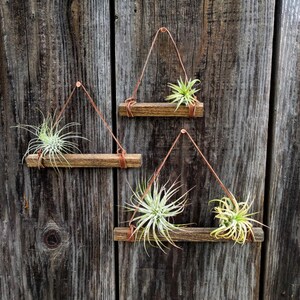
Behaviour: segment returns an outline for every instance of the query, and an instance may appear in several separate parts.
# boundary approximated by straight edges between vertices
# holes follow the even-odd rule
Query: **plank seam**
[[[116,67],[115,44],[115,5],[114,0],[109,0],[109,6],[110,28],[110,49],[111,65],[110,63],[111,71],[111,107],[112,111],[111,115],[112,121],[112,130],[116,137],[117,135],[117,114],[116,91]],[[113,191],[113,219],[114,227],[118,226],[118,173],[117,169],[112,169]],[[114,241],[114,263],[115,295],[115,299],[118,300],[119,298],[119,258],[118,243]],[[113,152],[114,154],[117,150],[116,146],[113,142]]]
[[[280,41],[280,24],[281,20],[280,15],[282,7],[282,0],[275,0],[274,6],[273,31],[272,57],[270,82],[269,105],[268,130],[266,161],[265,182],[263,212],[263,224],[269,225],[268,219],[269,221],[270,198],[270,194],[271,178],[274,141],[274,126],[275,122],[274,117],[275,102],[276,86],[278,71],[278,64]],[[264,300],[265,288],[265,279],[267,274],[266,265],[267,251],[268,249],[269,233],[267,229],[265,232],[265,243],[262,244],[261,255],[260,273],[259,284],[259,300]]]

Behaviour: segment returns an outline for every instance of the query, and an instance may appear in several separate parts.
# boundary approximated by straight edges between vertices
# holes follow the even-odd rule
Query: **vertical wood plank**
[[[74,83],[78,80],[82,81],[105,113],[108,122],[111,123],[110,52],[109,1],[31,1],[0,1],[0,99],[0,134],[1,138],[0,149],[1,166],[0,179],[0,229],[2,236],[0,244],[0,287],[1,299],[115,299],[113,229],[113,208],[112,171],[95,169],[75,170],[61,170],[59,174],[50,169],[40,170],[30,170],[20,162],[30,137],[27,133],[9,127],[18,123],[39,124],[41,116],[36,107],[45,113],[62,106]],[[91,142],[81,142],[80,146],[83,153],[112,153],[112,140],[82,93],[78,93],[65,115],[65,122],[76,121],[81,123],[80,130]]]
[[[274,60],[275,66],[275,75],[273,84],[274,96],[272,142],[270,172],[268,223],[271,228],[267,240],[263,299],[300,299],[300,274],[299,267],[300,249],[299,245],[300,206],[299,202],[300,196],[300,155],[299,151],[300,145],[300,88],[299,84],[300,78],[300,2],[293,0],[283,0],[277,2],[278,10],[276,23],[278,24],[277,33],[276,55]]]
[[[268,117],[274,6],[274,0],[266,1],[207,1],[168,1],[116,0],[116,64],[117,102],[121,103],[130,96],[147,55],[154,34],[159,27],[166,26],[172,32],[180,50],[189,76],[198,78],[202,81],[199,99],[205,104],[205,117],[197,120],[129,118],[118,118],[118,132],[128,151],[143,153],[143,170],[129,170],[119,175],[119,218],[120,224],[130,218],[121,208],[131,195],[126,180],[132,185],[142,174],[150,176],[163,158],[181,128],[188,129],[220,176],[238,199],[246,199],[248,195],[254,200],[254,210],[262,210],[263,205]],[[260,255],[261,249],[259,245],[232,246],[228,244],[202,244],[182,243],[182,250],[173,248],[164,254],[157,249],[150,249],[148,258],[141,244],[119,243],[119,279],[120,299],[257,299],[259,290]],[[207,203],[210,199],[222,196],[222,192],[199,158],[188,140],[184,138],[179,144],[166,165],[160,180],[173,179],[180,175],[186,190],[196,185],[190,193],[190,205],[178,222],[192,222],[200,226],[211,226],[215,224]],[[161,35],[151,58],[138,97],[139,102],[152,102],[154,97],[160,102],[168,94],[167,83],[175,81],[182,73],[168,36]]]

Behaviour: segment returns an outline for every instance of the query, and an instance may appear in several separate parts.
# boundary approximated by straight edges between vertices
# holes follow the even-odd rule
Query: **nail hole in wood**
[[[60,233],[55,230],[48,230],[44,235],[44,242],[47,247],[51,249],[55,249],[56,248],[60,245],[61,241]]]

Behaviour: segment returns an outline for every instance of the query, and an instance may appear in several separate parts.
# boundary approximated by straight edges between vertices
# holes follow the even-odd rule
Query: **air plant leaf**
[[[171,88],[172,92],[173,93],[166,97],[166,100],[177,104],[175,112],[180,106],[180,105],[184,105],[188,106],[195,103],[196,99],[194,94],[200,90],[198,89],[193,88],[196,83],[200,82],[201,81],[197,79],[191,80],[193,79],[189,79],[189,80],[184,82],[181,77],[180,78],[177,82],[178,84],[167,83],[169,84],[167,85]]]
[[[189,191],[178,197],[174,197],[179,191],[182,186],[177,180],[167,188],[168,182],[161,187],[156,179],[148,193],[144,196],[147,186],[147,182],[143,181],[137,184],[136,192],[131,189],[133,194],[129,203],[126,203],[125,208],[129,211],[137,211],[137,216],[132,220],[137,224],[133,234],[139,233],[139,241],[143,239],[145,251],[148,242],[152,246],[156,246],[164,252],[168,248],[162,240],[161,237],[162,237],[173,246],[178,247],[172,239],[170,233],[176,229],[182,229],[182,227],[189,224],[173,224],[170,220],[183,212],[187,202],[187,194]]]
[[[41,125],[37,126],[25,124],[20,124],[14,127],[20,128],[25,130],[31,133],[34,137],[29,142],[28,147],[23,157],[23,159],[30,153],[36,154],[39,153],[41,158],[48,156],[51,164],[54,168],[57,168],[56,160],[68,162],[64,155],[64,154],[75,153],[76,151],[80,151],[76,142],[71,141],[71,139],[79,139],[77,138],[87,139],[81,136],[75,131],[67,131],[71,128],[80,125],[79,123],[73,122],[60,126],[61,119],[55,122],[55,117],[48,114],[46,118],[42,113],[43,119]]]
[[[215,237],[217,239],[231,239],[237,243],[244,244],[249,236],[250,235],[254,236],[253,229],[252,231],[253,226],[252,222],[265,226],[265,225],[257,221],[251,217],[259,212],[252,213],[248,213],[253,203],[252,201],[249,205],[248,201],[244,202],[238,202],[234,199],[231,199],[227,197],[224,197],[220,199],[214,199],[208,202],[210,203],[214,202],[218,204],[213,208],[212,212],[216,214],[215,218],[219,220],[219,227],[211,232],[211,236]]]

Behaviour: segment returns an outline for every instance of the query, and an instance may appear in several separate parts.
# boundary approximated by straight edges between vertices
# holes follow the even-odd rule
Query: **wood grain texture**
[[[43,117],[35,108],[41,109],[45,113],[61,108],[77,79],[83,82],[105,115],[106,120],[111,124],[110,33],[109,4],[107,0],[101,1],[44,1],[13,1],[0,1],[0,138],[0,159],[1,163],[0,180],[0,230],[1,234],[0,251],[0,289],[1,299],[115,299],[115,289],[113,227],[113,205],[112,170],[85,169],[63,170],[58,174],[53,170],[47,169],[43,170],[29,169],[21,162],[31,136],[24,132],[10,127],[19,123],[38,125]],[[83,141],[79,147],[86,153],[112,153],[112,141],[101,121],[87,101],[83,91],[77,91],[74,99],[65,113],[63,123],[74,121],[81,123],[80,131],[92,142]]]
[[[181,105],[176,111],[177,104],[167,103],[137,103],[131,106],[131,111],[134,117],[140,117],[190,117],[189,112],[189,107]],[[195,105],[195,112],[193,117],[202,117],[204,112],[203,103],[198,103],[200,104]],[[121,103],[119,106],[119,116],[127,116],[126,103]]]
[[[29,154],[25,159],[27,167],[35,167],[33,168],[42,167],[54,167],[53,166],[60,168],[117,168],[121,167],[120,162],[120,155],[116,154],[68,154],[64,155],[65,160],[59,159],[55,159],[51,161],[48,157],[43,157],[42,162],[39,158],[39,154]],[[137,168],[141,166],[142,158],[140,154],[125,154],[124,156],[126,163],[126,168]]]
[[[275,73],[273,85],[274,92],[273,121],[272,139],[270,151],[270,177],[268,207],[268,223],[271,228],[267,237],[266,247],[264,288],[263,299],[269,300],[276,299],[300,299],[300,212],[300,93],[300,9],[300,2],[293,0],[278,1],[276,52],[274,60],[275,64]]]
[[[166,26],[172,33],[181,53],[189,77],[198,78],[202,81],[197,97],[203,101],[205,108],[204,118],[189,119],[165,118],[118,118],[118,135],[127,150],[133,153],[143,153],[143,169],[129,170],[119,175],[119,224],[123,225],[131,217],[121,208],[131,195],[129,184],[135,187],[135,181],[143,175],[149,177],[162,160],[181,128],[186,128],[191,134],[223,181],[239,200],[254,199],[254,211],[262,211],[263,206],[268,124],[271,62],[274,15],[274,0],[263,1],[249,0],[238,1],[206,0],[151,1],[133,0],[116,0],[115,7],[117,104],[122,103],[131,95],[145,60],[155,32],[160,26]],[[149,249],[150,259],[145,253],[141,244],[134,247],[128,243],[119,243],[119,279],[120,299],[258,299],[259,285],[261,244],[255,243],[236,248],[229,243],[181,243],[182,250],[171,249],[165,254],[156,249]],[[169,179],[173,180],[180,175],[183,191],[196,186],[189,194],[190,203],[177,222],[194,223],[200,227],[212,227],[216,225],[207,202],[211,199],[222,196],[222,192],[186,137],[182,138],[159,177],[162,184]],[[167,83],[176,81],[182,73],[168,36],[161,35],[154,49],[137,97],[145,102],[154,98],[161,103],[168,92]],[[262,213],[257,217],[262,221]]]
[[[170,236],[174,242],[232,242],[232,240],[226,239],[217,239],[211,236],[210,233],[217,228],[198,228],[192,227],[194,228],[188,228],[181,230],[175,230],[170,232]],[[114,241],[132,242],[128,238],[130,235],[130,231],[129,227],[115,227],[114,230]],[[264,232],[262,228],[253,228],[254,237],[253,241],[252,239],[247,240],[247,242],[264,242]],[[141,234],[137,233],[134,241],[141,241]],[[158,237],[163,241],[167,241],[164,237],[158,234]],[[152,241],[154,240],[152,235],[148,238]]]

